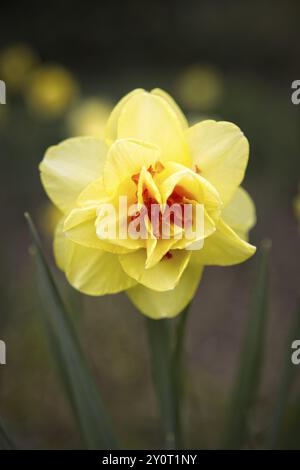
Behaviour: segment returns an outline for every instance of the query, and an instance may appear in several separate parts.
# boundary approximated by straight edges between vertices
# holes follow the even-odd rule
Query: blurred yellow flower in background
[[[104,131],[109,116],[112,109],[112,105],[107,100],[96,97],[83,100],[76,106],[70,110],[70,112],[67,118],[67,125],[71,136],[87,136],[104,137]]]
[[[30,77],[30,80],[26,89],[25,97],[30,108],[35,112],[42,116],[50,118],[56,118],[66,111],[78,94],[78,86],[76,80],[68,70],[62,66],[58,65],[42,65],[34,70]]]
[[[180,102],[188,111],[197,112],[203,112],[211,110],[219,103],[223,93],[223,83],[222,78],[219,72],[215,67],[208,65],[195,64],[188,67],[179,75],[175,83],[176,93]]]
[[[108,120],[104,139],[89,137],[73,138],[49,148],[40,166],[42,184],[51,200],[64,215],[57,226],[54,244],[54,249],[57,265],[64,271],[69,282],[77,289],[89,295],[102,295],[126,290],[129,297],[141,312],[153,318],[173,317],[183,310],[193,297],[201,278],[204,265],[231,265],[243,262],[255,253],[255,247],[247,243],[248,233],[255,223],[255,209],[249,194],[240,187],[248,163],[249,149],[248,141],[238,127],[232,123],[207,120],[190,127],[178,106],[168,94],[158,89],[147,92],[139,88],[125,96],[114,108]],[[151,212],[152,204],[159,204],[162,212],[175,202],[181,205],[188,201],[193,207],[200,203],[204,208],[204,232],[189,240],[185,238],[179,240],[174,236],[178,226],[171,221],[172,234],[169,239],[164,239],[154,230]],[[106,235],[100,234],[99,228],[105,216],[104,208],[108,203],[119,210],[119,196],[126,196],[130,202],[146,206],[147,212],[145,223],[150,236],[146,239]],[[193,248],[193,243],[199,241],[198,236],[205,241],[202,249]],[[121,213],[120,218],[132,220],[127,213]]]
[[[36,54],[32,48],[25,44],[15,44],[17,45],[12,45],[0,51],[0,78],[4,80],[9,90],[15,92],[23,91],[24,87],[26,86],[31,72],[38,62],[38,59]]]
[[[299,223],[299,229],[300,227],[300,185],[299,183],[298,190],[298,194],[295,199],[294,202],[294,211],[297,219]]]

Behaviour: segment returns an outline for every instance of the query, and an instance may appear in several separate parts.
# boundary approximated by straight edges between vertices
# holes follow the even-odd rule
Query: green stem
[[[184,340],[186,328],[188,307],[180,314],[178,319],[168,319],[158,320],[146,319],[152,366],[152,372],[164,428],[165,440],[166,449],[174,449],[182,447],[181,416],[182,395],[183,383],[183,358]]]
[[[188,316],[189,306],[179,315],[178,322],[176,326],[174,351],[172,357],[172,373],[175,392],[176,402],[176,411],[177,433],[177,440],[179,445],[183,446],[182,425],[182,405],[184,393],[185,376],[184,361],[184,344],[186,332]]]

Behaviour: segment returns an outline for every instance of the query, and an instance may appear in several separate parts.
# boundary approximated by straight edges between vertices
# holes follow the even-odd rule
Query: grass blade
[[[259,385],[263,354],[267,313],[268,262],[270,247],[270,242],[266,241],[261,245],[256,287],[253,296],[252,307],[242,351],[239,367],[234,386],[225,429],[224,443],[224,447],[228,449],[238,449],[243,447],[248,434],[248,427],[247,418],[256,396],[257,390]]]
[[[290,329],[288,342],[286,350],[287,351],[284,363],[284,365],[279,384],[278,391],[275,403],[275,409],[270,429],[270,433],[268,439],[268,448],[274,449],[278,446],[278,442],[284,415],[288,401],[289,396],[296,374],[297,366],[292,363],[291,358],[291,345],[294,340],[300,337],[300,305],[299,305],[295,315],[295,319],[292,323],[291,329]]]
[[[91,375],[70,318],[54,280],[42,250],[38,235],[30,216],[26,215],[33,243],[33,248],[32,252],[35,262],[37,274],[37,285],[41,303],[40,311],[52,354],[63,384],[87,447],[91,449],[113,449],[118,446],[95,383]]]

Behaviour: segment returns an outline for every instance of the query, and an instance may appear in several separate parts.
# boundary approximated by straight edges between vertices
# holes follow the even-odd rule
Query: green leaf
[[[6,427],[3,422],[1,418],[0,420],[0,450],[12,450],[16,449],[14,442],[14,441],[8,433]]]
[[[299,304],[295,315],[295,319],[292,323],[288,338],[288,341],[286,349],[286,355],[275,402],[274,412],[270,428],[268,439],[268,448],[273,449],[278,448],[280,434],[283,424],[283,420],[292,386],[296,376],[297,366],[292,363],[291,358],[291,352],[292,354],[291,346],[294,340],[300,338],[300,306]],[[296,429],[299,429],[299,420],[296,427]],[[295,429],[293,429],[291,434],[295,434]]]
[[[267,314],[268,267],[268,263],[270,247],[270,242],[267,241],[261,244],[256,286],[254,290],[251,312],[240,358],[240,362],[234,386],[225,427],[224,443],[223,447],[229,449],[237,449],[242,448],[248,435],[248,417],[255,400],[260,380],[260,376],[263,357],[263,348],[264,344]]]
[[[88,367],[73,326],[70,320],[70,315],[64,304],[42,250],[40,240],[34,225],[29,215],[25,214],[29,227],[33,244],[32,254],[34,258],[37,272],[37,286],[41,304],[40,313],[42,318],[52,354],[66,393],[76,418],[86,446],[90,449],[116,449],[117,445],[113,431],[95,383]]]
[[[183,381],[183,350],[188,311],[188,307],[175,319],[170,319],[154,320],[146,317],[147,330],[151,356],[152,373],[155,386],[164,428],[165,440],[166,449],[174,449],[182,447],[181,423],[181,413]]]

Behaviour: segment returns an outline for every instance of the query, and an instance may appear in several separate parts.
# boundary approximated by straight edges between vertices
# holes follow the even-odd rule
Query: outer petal
[[[135,286],[127,291],[127,295],[136,307],[144,314],[154,319],[167,318],[173,317],[179,314],[188,304],[194,296],[203,272],[203,268],[204,267],[189,263],[178,284],[174,289],[163,292],[158,292],[140,285]]]
[[[63,233],[62,228],[64,220],[63,218],[58,225],[56,231],[54,243],[54,251],[56,262],[60,268],[64,271],[68,280],[73,287],[82,292],[89,295],[103,295],[111,293],[116,293],[129,288],[135,285],[136,281],[129,277],[123,270],[118,260],[118,256],[98,249],[84,247],[72,241]]]
[[[128,253],[130,250],[105,240],[98,238],[96,232],[96,227],[97,207],[87,207],[85,208],[76,208],[72,210],[65,220],[63,230],[68,239],[85,247],[103,250],[113,253]]]
[[[215,233],[209,237],[204,242],[204,246],[201,250],[193,252],[192,260],[202,265],[217,265],[224,266],[237,264],[246,260],[254,254],[256,250],[256,248],[240,238],[222,219],[220,219]]]
[[[163,90],[159,88],[154,88],[156,89],[151,90],[151,94],[159,96],[165,100],[166,100],[168,104],[172,107],[173,110],[176,114],[181,124],[183,129],[187,129],[188,127],[188,122],[182,111],[173,98],[167,93]]]
[[[100,176],[103,170],[107,149],[106,144],[100,139],[89,137],[82,137],[68,139],[56,146],[50,147],[46,153],[44,158],[40,165],[41,179],[44,187],[49,197],[60,210],[65,213],[73,207],[79,194],[89,183]]]
[[[222,212],[222,217],[225,222],[236,232],[243,238],[245,239],[249,231],[255,225],[256,221],[256,216],[255,207],[253,202],[249,194],[243,188],[239,187],[235,193],[230,203],[226,206]]]
[[[96,296],[116,293],[129,288],[136,284],[134,280],[128,276],[124,272],[118,260],[118,256],[104,251],[83,247],[75,243],[70,242],[65,270],[68,281],[78,290],[86,294]]]
[[[247,139],[238,127],[231,123],[227,122],[218,122],[211,120],[206,120],[190,128],[186,133],[193,161],[200,171],[202,176],[208,180],[215,186],[219,193],[224,204],[227,204],[231,199],[235,191],[243,179],[248,160],[249,152],[249,145]]]
[[[112,111],[108,120],[105,131],[105,138],[109,146],[117,139],[118,135],[117,136],[118,130],[118,121],[125,104],[127,103],[130,98],[136,95],[145,93],[145,90],[141,89],[135,89],[122,98],[117,104]]]
[[[171,252],[172,256],[170,259],[164,258],[154,266],[148,269],[145,269],[146,257],[146,250],[142,249],[131,253],[119,256],[120,262],[125,272],[139,283],[157,291],[164,291],[172,289],[177,285],[183,272],[186,268],[192,253],[185,250],[176,250]]]
[[[125,104],[118,120],[118,138],[136,138],[157,145],[161,151],[161,162],[171,161],[175,161],[191,167],[191,159],[187,144],[183,133],[182,124],[178,118],[176,113],[168,103],[166,99],[156,95],[145,92],[136,94],[129,99]]]

